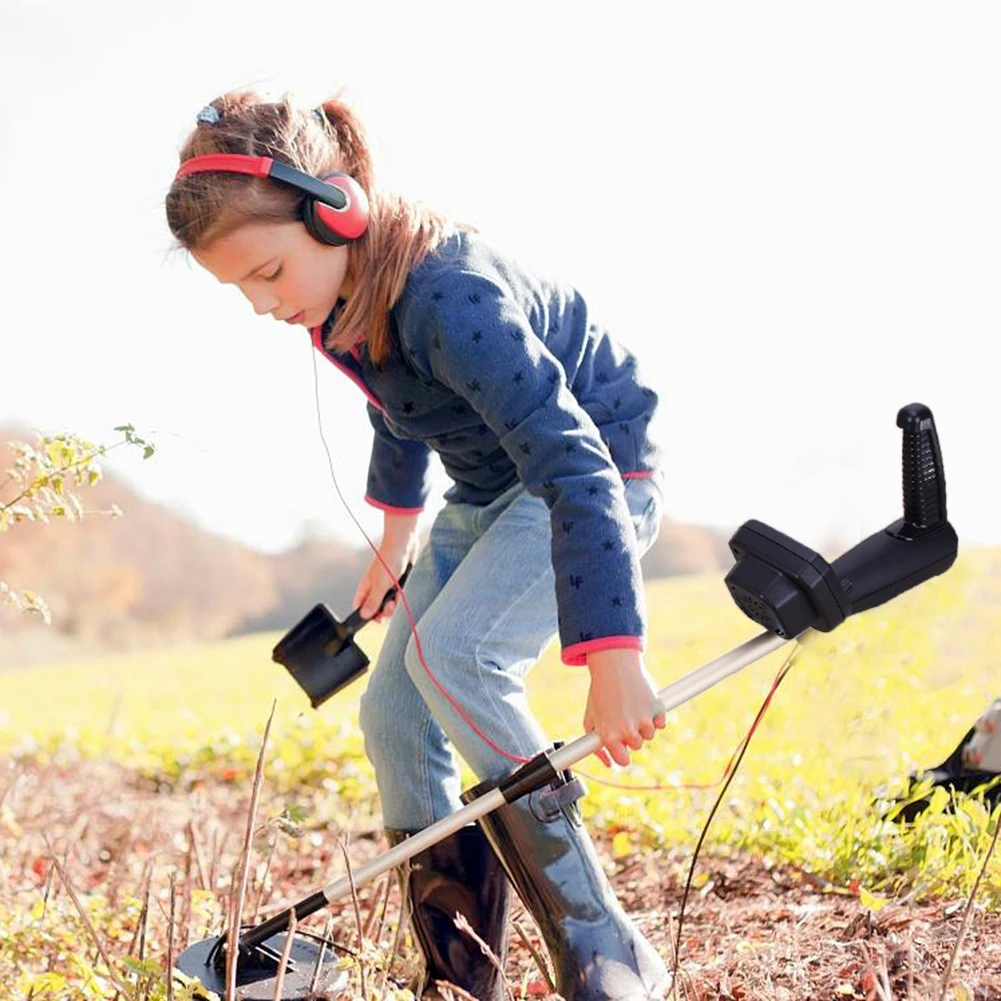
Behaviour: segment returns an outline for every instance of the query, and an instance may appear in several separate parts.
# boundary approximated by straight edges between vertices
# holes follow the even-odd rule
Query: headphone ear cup
[[[348,175],[338,173],[325,176],[322,180],[341,191],[348,201],[342,210],[308,197],[303,201],[302,216],[303,222],[310,234],[323,243],[334,246],[340,246],[357,239],[365,233],[368,224],[369,206],[367,195],[358,183]]]
[[[302,220],[307,230],[315,239],[324,244],[334,246],[341,246],[347,243],[347,239],[330,230],[323,221],[318,219],[316,213],[317,202],[313,198],[306,197],[303,202],[302,209]]]

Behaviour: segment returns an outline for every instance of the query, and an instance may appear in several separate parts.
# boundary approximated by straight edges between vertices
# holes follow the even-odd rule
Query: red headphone
[[[311,235],[324,244],[341,246],[362,236],[368,227],[369,205],[366,193],[351,176],[341,173],[333,173],[321,179],[308,175],[272,158],[235,154],[208,154],[190,158],[182,163],[176,175],[175,180],[197,173],[209,171],[231,172],[259,177],[269,177],[302,191],[306,196],[302,208],[302,221]]]

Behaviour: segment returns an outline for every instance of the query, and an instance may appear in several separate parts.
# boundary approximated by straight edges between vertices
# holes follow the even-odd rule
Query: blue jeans
[[[528,758],[551,745],[528,707],[523,680],[557,631],[555,581],[550,552],[551,526],[548,506],[518,484],[484,507],[450,502],[436,515],[428,543],[415,562],[405,589],[424,657],[435,679],[486,736],[507,753]],[[360,720],[367,755],[373,763],[387,829],[419,830],[460,809],[460,775],[453,747],[481,780],[497,779],[511,772],[518,764],[490,747],[460,716],[422,666],[408,619],[401,602],[392,615],[378,659],[360,704]],[[663,500],[660,472],[653,478],[625,479],[625,497],[636,531],[639,553],[646,552],[658,536]]]

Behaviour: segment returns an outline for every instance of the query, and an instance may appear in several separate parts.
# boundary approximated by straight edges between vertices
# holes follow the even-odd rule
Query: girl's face
[[[349,290],[345,279],[348,261],[347,247],[328,246],[314,239],[300,222],[248,224],[192,254],[199,263],[222,283],[237,285],[257,313],[311,328],[324,323],[340,297],[346,297]]]

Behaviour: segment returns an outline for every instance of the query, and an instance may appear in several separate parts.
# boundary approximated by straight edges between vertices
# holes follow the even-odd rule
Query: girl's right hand
[[[351,607],[359,608],[362,619],[380,621],[392,615],[398,600],[398,595],[394,596],[380,611],[380,606],[387,593],[394,585],[393,576],[398,580],[408,565],[415,561],[419,547],[419,542],[416,535],[412,538],[388,547],[385,542],[379,551],[381,556],[392,572],[392,578],[378,557],[374,557],[370,565],[358,584]]]

